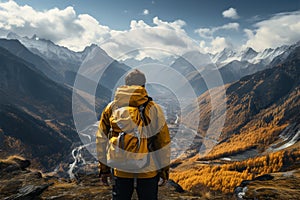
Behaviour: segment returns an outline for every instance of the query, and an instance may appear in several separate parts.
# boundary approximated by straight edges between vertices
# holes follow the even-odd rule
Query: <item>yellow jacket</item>
[[[122,86],[117,89],[115,94],[114,101],[108,104],[103,111],[100,119],[99,126],[98,130],[96,134],[96,142],[97,154],[100,165],[100,171],[105,173],[109,171],[110,167],[106,165],[107,152],[106,151],[109,134],[111,127],[110,121],[110,117],[112,114],[114,106],[120,107],[125,106],[133,106],[137,107],[143,104],[148,101],[148,96],[147,92],[144,87],[140,86]],[[163,162],[165,163],[170,161],[170,137],[169,132],[162,109],[154,101],[150,101],[147,105],[145,109],[145,116],[147,120],[151,121],[151,126],[150,126],[153,131],[152,135],[155,135],[153,140],[151,146],[155,148],[154,150],[165,149],[163,155]],[[162,169],[138,173],[133,173],[125,172],[114,168],[114,175],[118,177],[127,178],[151,178],[155,176],[159,173],[162,178],[166,179],[168,178],[169,166],[164,163]],[[153,165],[157,165],[151,157],[149,162]]]

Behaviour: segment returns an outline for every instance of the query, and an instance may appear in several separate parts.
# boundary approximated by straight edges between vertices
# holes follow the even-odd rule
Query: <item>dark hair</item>
[[[136,69],[134,69],[134,70],[127,74],[125,78],[125,84],[129,86],[134,85],[146,86],[145,85],[146,81],[145,74],[140,71]]]

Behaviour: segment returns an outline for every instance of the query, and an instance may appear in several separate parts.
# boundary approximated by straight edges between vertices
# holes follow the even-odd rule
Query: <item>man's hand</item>
[[[101,173],[100,178],[102,185],[108,186],[109,185],[108,182],[108,178],[111,178],[111,173],[104,173],[106,174],[102,174]]]
[[[160,178],[159,183],[158,181],[158,186],[164,186],[167,182],[167,180],[165,179]]]
[[[166,184],[166,183],[169,178],[169,168],[167,167],[163,169],[159,172],[160,181],[159,179],[158,186],[162,186]]]

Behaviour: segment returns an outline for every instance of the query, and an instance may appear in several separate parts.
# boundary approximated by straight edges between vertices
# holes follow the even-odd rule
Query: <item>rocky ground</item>
[[[47,200],[90,200],[94,199],[111,200],[111,187],[101,185],[97,174],[82,175],[78,175],[76,180],[72,181],[66,178],[61,178],[54,174],[44,174],[36,170],[30,169],[30,161],[17,157],[11,157],[5,160],[0,160],[0,200],[38,200],[42,199]],[[299,188],[300,182],[300,169],[292,171],[268,174],[258,177],[251,181],[243,181],[241,185],[235,189],[235,193],[226,195],[216,191],[210,191],[207,187],[199,185],[190,191],[185,191],[177,184],[170,179],[167,184],[159,188],[159,200],[224,200],[230,199],[237,200],[247,199],[272,200],[279,199],[281,200],[300,199],[300,192]],[[136,194],[134,194],[133,200],[137,199]]]

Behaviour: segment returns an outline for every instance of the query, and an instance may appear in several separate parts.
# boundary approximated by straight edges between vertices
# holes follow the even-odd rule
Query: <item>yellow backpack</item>
[[[107,152],[107,163],[111,166],[125,171],[130,170],[140,169],[146,167],[149,163],[149,153],[146,134],[144,134],[145,126],[146,121],[145,120],[144,110],[148,102],[138,107],[128,106],[114,108],[110,120],[110,124],[111,128],[110,133],[110,137]]]

